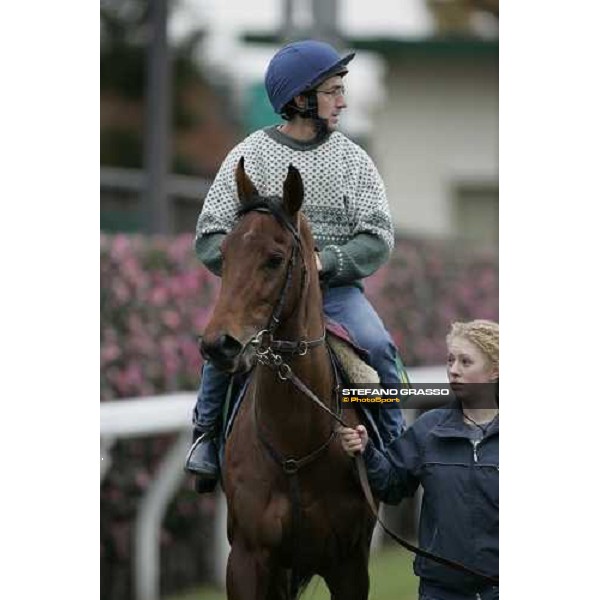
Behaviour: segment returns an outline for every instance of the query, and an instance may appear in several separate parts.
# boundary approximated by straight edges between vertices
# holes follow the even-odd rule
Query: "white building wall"
[[[453,193],[455,184],[481,183],[498,186],[498,78],[497,57],[453,57],[437,56],[399,58],[389,61],[386,76],[387,96],[375,118],[370,150],[385,182],[395,226],[402,231],[443,237],[456,234],[453,216]]]

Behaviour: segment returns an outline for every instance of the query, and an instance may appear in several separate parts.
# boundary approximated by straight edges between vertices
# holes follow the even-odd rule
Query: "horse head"
[[[206,328],[201,345],[201,353],[220,369],[229,373],[249,371],[256,357],[256,346],[252,343],[260,332],[267,331],[272,333],[296,312],[309,278],[317,276],[313,250],[314,244],[306,221],[300,211],[304,195],[302,179],[297,169],[290,164],[284,184],[282,198],[260,196],[254,185],[245,172],[243,156],[236,169],[236,183],[240,205],[237,222],[224,240],[221,249],[223,262],[221,288],[212,317]]]

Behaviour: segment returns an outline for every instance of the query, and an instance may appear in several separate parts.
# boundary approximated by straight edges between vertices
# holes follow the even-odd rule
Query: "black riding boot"
[[[213,491],[219,478],[219,463],[218,459],[221,436],[222,413],[231,379],[230,375],[220,371],[210,363],[206,362],[203,367],[200,387],[193,417],[194,428],[193,433],[193,444],[186,458],[184,469],[197,477],[196,489],[199,493]]]
[[[219,467],[219,435],[218,426],[214,425],[210,427],[202,427],[196,426],[194,429],[194,442],[185,460],[185,470],[196,476],[196,483],[195,488],[198,493],[210,492],[214,490],[218,481],[220,472]]]

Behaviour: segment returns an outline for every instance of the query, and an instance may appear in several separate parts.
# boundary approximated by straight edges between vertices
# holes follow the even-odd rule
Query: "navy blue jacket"
[[[470,439],[469,428],[463,421],[462,412],[457,404],[450,408],[442,408],[428,411],[388,447],[387,456],[378,451],[369,440],[364,453],[370,484],[374,494],[385,503],[396,504],[404,497],[413,495],[419,485],[423,485],[423,499],[419,527],[419,546],[437,555],[456,561],[488,575],[498,576],[499,474],[499,418],[490,424],[482,440],[474,445]],[[417,555],[414,564],[415,574],[421,578],[421,592],[436,598],[475,597],[478,592],[491,592],[480,579],[449,568]]]

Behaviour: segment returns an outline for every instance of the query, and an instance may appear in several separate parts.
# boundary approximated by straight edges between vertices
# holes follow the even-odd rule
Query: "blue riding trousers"
[[[323,296],[324,313],[345,327],[358,345],[369,352],[369,362],[379,375],[380,381],[386,387],[398,388],[401,384],[399,369],[404,370],[393,341],[371,304],[360,289],[355,286],[343,286],[327,289]],[[194,424],[200,428],[212,425],[220,415],[230,379],[229,375],[218,370],[210,363],[205,363],[196,406],[194,412]],[[372,413],[379,428],[383,441],[386,446],[404,430],[405,424],[400,407],[374,408]]]

